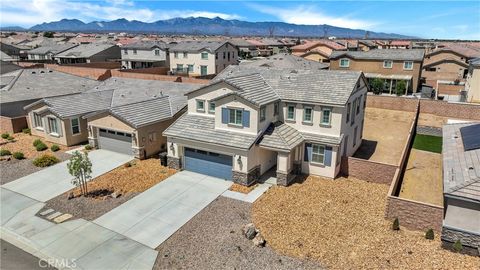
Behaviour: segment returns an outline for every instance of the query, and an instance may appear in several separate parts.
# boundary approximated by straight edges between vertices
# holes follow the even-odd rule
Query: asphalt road
[[[56,268],[48,267],[46,262],[39,263],[39,259],[36,257],[3,240],[0,240],[1,252],[0,269],[5,270],[23,270],[30,269],[34,270],[47,269],[54,269]]]

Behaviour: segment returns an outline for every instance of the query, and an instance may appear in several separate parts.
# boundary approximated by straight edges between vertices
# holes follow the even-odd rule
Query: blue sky
[[[410,35],[426,38],[480,39],[480,0],[466,1],[350,1],[257,1],[253,2],[241,1],[179,1],[135,0],[21,0],[19,5],[19,0],[0,0],[0,22],[2,26],[8,26],[17,25],[25,27],[29,27],[39,23],[52,21],[67,18],[71,19],[75,18],[87,22],[98,20],[113,20],[119,18],[133,19],[149,22],[176,17],[185,17],[194,16],[213,17],[218,16],[225,19],[236,19],[250,21],[279,21],[300,24],[327,24],[344,27]]]

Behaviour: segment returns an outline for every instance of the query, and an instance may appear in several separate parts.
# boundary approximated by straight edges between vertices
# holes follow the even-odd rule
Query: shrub
[[[12,155],[15,159],[20,160],[24,159],[25,158],[23,153],[21,152],[14,152]]]
[[[31,129],[29,128],[24,128],[26,129],[22,129],[22,132],[25,134],[31,135]]]
[[[36,150],[39,151],[43,151],[49,148],[48,147],[48,146],[42,142],[41,142],[35,146]]]
[[[57,144],[53,144],[50,149],[51,149],[52,152],[55,152],[60,150],[60,148]]]
[[[375,95],[379,95],[382,91],[384,85],[384,81],[382,79],[376,78],[372,80],[371,87],[371,88],[373,92]]]
[[[425,236],[426,239],[433,240],[434,238],[434,233],[433,228],[432,230],[431,228],[427,230]]]
[[[38,144],[43,143],[40,139],[37,139],[33,141],[33,145],[35,148]]]
[[[85,150],[91,150],[94,148],[89,144],[88,143],[85,147],[84,146]]]
[[[10,134],[6,139],[9,141],[13,141],[14,140],[14,136],[13,138]]]
[[[8,150],[4,149],[0,149],[0,156],[4,156],[11,155],[11,152]]]
[[[128,162],[124,164],[124,167],[127,168],[131,167],[133,165],[129,162]]]
[[[457,252],[459,252],[463,250],[463,246],[460,240],[457,240],[453,245],[453,249]]]
[[[55,164],[59,162],[60,160],[56,157],[51,155],[45,154],[33,160],[33,165],[39,167],[47,167]]]
[[[401,96],[405,94],[406,90],[406,85],[405,81],[401,80],[397,82],[396,87],[396,94],[397,96]]]
[[[8,133],[4,133],[2,135],[1,133],[1,137],[4,139],[6,139],[11,135]]]
[[[396,218],[395,219],[393,222],[392,226],[392,230],[398,230],[400,229],[399,220],[400,219]]]

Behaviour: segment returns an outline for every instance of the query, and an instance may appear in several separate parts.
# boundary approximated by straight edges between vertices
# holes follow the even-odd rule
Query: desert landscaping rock
[[[252,240],[255,236],[257,233],[255,226],[253,223],[248,223],[250,224],[245,225],[243,229],[242,230],[244,234],[247,239]]]
[[[265,240],[261,234],[259,233],[257,233],[255,237],[253,239],[253,241],[252,239],[254,245],[258,247],[262,247],[265,246],[266,241]]]

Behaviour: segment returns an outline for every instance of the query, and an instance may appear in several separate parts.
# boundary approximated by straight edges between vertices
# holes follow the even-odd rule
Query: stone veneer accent
[[[442,137],[442,128],[437,127],[423,126],[418,125],[416,128],[416,133],[418,134],[434,136]]]
[[[146,153],[144,148],[142,147],[132,147],[132,152],[134,156],[135,157],[139,159],[141,159],[141,160],[146,158]]]
[[[181,169],[181,163],[180,158],[173,157],[169,156],[167,156],[167,163],[168,167],[173,169],[177,170]]]
[[[452,243],[456,242],[459,239],[462,244],[462,245],[474,248],[479,248],[480,250],[480,235],[475,234],[457,230],[451,228],[445,227],[443,227],[441,237],[442,241],[446,241]]]
[[[256,182],[257,182],[260,177],[260,164],[252,169],[247,173],[240,172],[236,171],[232,171],[232,179],[235,183],[246,186],[249,186]]]
[[[276,174],[277,181],[277,185],[286,186],[287,186],[295,179],[296,175],[297,174],[293,174],[293,170],[287,174],[282,172],[277,171]]]
[[[96,138],[89,137],[88,139],[89,145],[93,148],[97,148],[98,146],[98,139]]]

